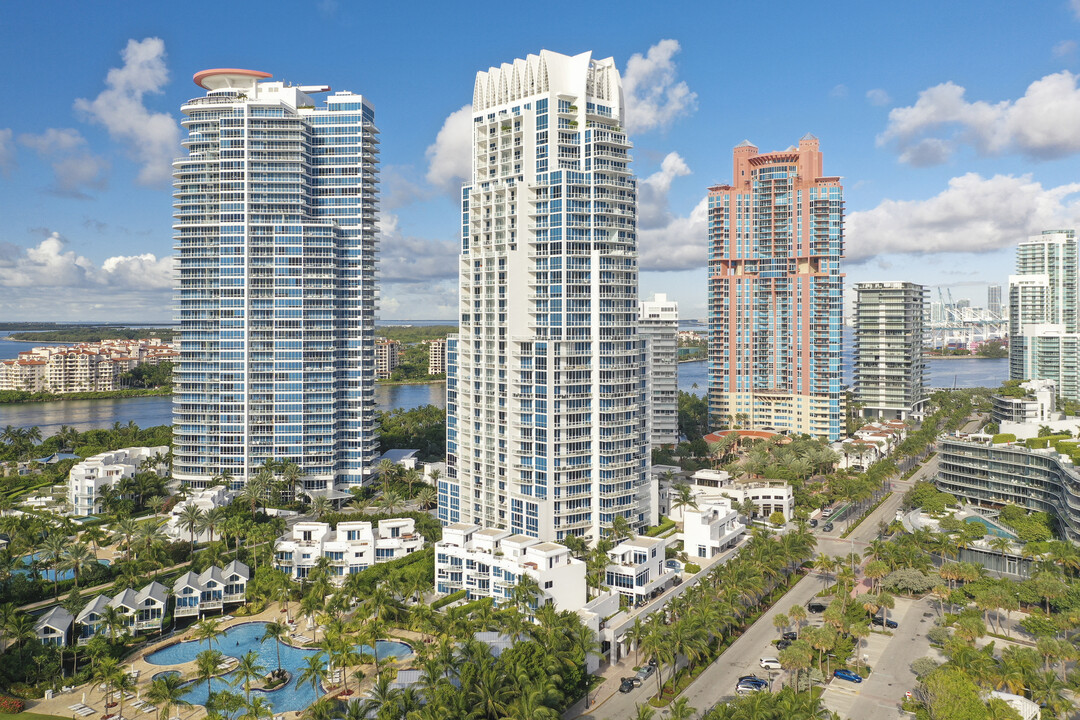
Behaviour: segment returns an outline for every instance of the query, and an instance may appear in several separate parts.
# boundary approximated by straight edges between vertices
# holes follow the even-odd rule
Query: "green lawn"
[[[27,712],[15,714],[0,713],[0,720],[67,720],[66,716],[59,716],[49,715]]]

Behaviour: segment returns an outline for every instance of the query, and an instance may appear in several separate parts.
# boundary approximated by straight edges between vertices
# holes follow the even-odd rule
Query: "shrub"
[[[992,444],[1000,444],[1010,442],[1015,442],[1017,438],[1016,438],[1015,434],[1009,433],[998,433],[993,436],[991,440]]]
[[[938,667],[939,663],[931,658],[923,656],[917,659],[910,664],[910,669],[917,677],[921,678],[927,675]]]
[[[23,712],[25,708],[25,702],[20,699],[7,696],[0,696],[0,712],[7,714],[15,714]]]
[[[433,610],[437,610],[449,604],[465,598],[467,594],[466,590],[462,589],[437,600],[430,604]]]
[[[950,638],[950,633],[946,628],[938,626],[940,627],[934,627],[927,631],[927,637],[931,644],[938,645],[944,645],[946,641]]]
[[[939,578],[928,575],[919,570],[910,568],[901,568],[890,573],[883,579],[883,584],[886,588],[914,594],[921,594],[930,590],[939,582]]]
[[[700,572],[701,568],[698,564],[692,563],[687,563],[684,568],[685,572],[693,574]]]

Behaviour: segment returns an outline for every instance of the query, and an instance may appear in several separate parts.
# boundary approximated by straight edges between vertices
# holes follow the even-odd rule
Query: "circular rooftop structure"
[[[272,77],[271,73],[253,70],[233,68],[215,68],[201,71],[193,75],[193,80],[196,85],[207,90],[217,90],[235,88],[250,88],[259,80]]]

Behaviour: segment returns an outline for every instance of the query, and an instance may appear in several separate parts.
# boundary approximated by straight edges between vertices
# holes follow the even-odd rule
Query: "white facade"
[[[665,551],[670,539],[639,536],[623,541],[616,547],[608,551],[609,563],[606,568],[605,585],[612,591],[624,595],[632,605],[641,605],[674,583],[677,573],[665,566]]]
[[[251,576],[250,570],[246,564],[234,560],[223,567],[212,566],[199,574],[190,571],[182,575],[174,582],[172,595],[176,598],[174,613],[175,617],[198,616],[213,610],[223,611],[225,605],[243,603],[246,599],[246,585]]]
[[[435,583],[436,593],[447,594],[465,589],[470,599],[491,597],[497,605],[507,603],[513,595],[513,590],[523,575],[532,577],[539,585],[539,594],[535,599],[536,606],[553,603],[556,610],[580,611],[587,601],[586,567],[584,562],[573,557],[568,548],[559,544],[541,541],[501,529],[485,528],[470,524],[452,524],[444,528],[442,539],[436,543]]]
[[[429,342],[428,374],[433,375],[446,374],[446,357],[447,343],[445,339],[437,339]]]
[[[68,492],[68,499],[74,515],[83,516],[93,515],[101,511],[101,494],[104,488],[111,487],[120,480],[133,477],[142,470],[143,463],[158,456],[162,461],[152,471],[163,477],[167,471],[164,459],[169,450],[165,445],[153,447],[134,447],[111,451],[92,456],[74,465],[69,473]]]
[[[229,504],[236,495],[224,486],[220,485],[199,490],[189,490],[187,498],[175,504],[170,512],[170,516],[164,527],[164,532],[171,538],[175,540],[191,541],[193,533],[181,525],[181,514],[187,506],[194,506],[204,513],[208,512],[216,507],[221,507]],[[206,543],[211,541],[209,530],[200,530],[196,528],[194,532],[194,543]],[[216,528],[214,539],[221,539],[220,528]]]
[[[373,104],[363,96],[342,90],[319,99],[329,86],[297,86],[269,79],[270,73],[238,69],[217,69],[198,72],[193,81],[205,92],[182,105],[185,154],[174,161],[174,235],[178,281],[175,300],[179,325],[179,357],[173,374],[174,477],[203,488],[228,472],[239,487],[268,460],[286,460],[299,466],[306,491],[365,482],[378,447],[374,419],[374,337],[378,146]]]
[[[646,475],[649,459],[643,347],[637,332],[636,182],[630,171],[629,143],[623,124],[621,81],[613,59],[594,59],[589,52],[569,57],[547,50],[477,74],[473,95],[472,180],[462,191],[462,242],[459,267],[460,332],[447,340],[447,474],[439,483],[439,519],[445,524],[462,522],[503,529],[544,540],[560,540],[569,534],[600,538],[620,515],[634,528],[647,525],[651,500]]]
[[[1080,401],[1080,301],[1077,284],[1080,273],[1080,247],[1074,230],[1053,230],[1030,238],[1017,246],[1017,274],[1010,276],[1009,286],[1010,318],[1010,378],[1016,380],[1055,380],[1061,397]]]
[[[745,534],[745,527],[738,519],[738,512],[733,507],[732,501],[723,497],[698,501],[698,508],[687,507],[683,512],[683,549],[689,557],[705,560],[735,546]]]
[[[794,497],[792,488],[783,481],[765,480],[745,482],[734,482],[728,473],[704,469],[696,472],[691,476],[693,483],[700,488],[700,494],[695,490],[695,496],[706,501],[718,498],[729,498],[737,507],[748,498],[755,504],[754,516],[766,519],[774,512],[783,512],[786,522],[790,522],[794,513]]]
[[[300,522],[293,525],[289,533],[278,540],[275,545],[274,568],[285,572],[296,581],[306,579],[320,558],[325,557],[330,561],[329,571],[331,582],[343,584],[347,575],[357,573],[375,564],[400,558],[422,549],[425,541],[415,530],[415,521],[411,518],[392,518],[378,521],[377,527],[366,521],[340,522],[334,530],[325,522]]]
[[[645,345],[649,429],[649,435],[652,446],[675,445],[678,441],[678,302],[668,300],[666,294],[655,294],[652,299],[640,302],[638,331]]]

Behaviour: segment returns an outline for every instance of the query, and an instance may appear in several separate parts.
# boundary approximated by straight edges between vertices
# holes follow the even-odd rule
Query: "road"
[[[775,647],[770,644],[777,634],[771,618],[797,604],[805,605],[822,587],[819,577],[812,575],[802,579],[753,625],[748,629],[684,691],[682,696],[688,699],[690,706],[702,711],[724,699],[732,697],[739,676],[753,673],[767,678],[770,674],[759,667],[758,660],[766,654],[775,655]],[[846,539],[837,536],[847,527],[843,524],[830,533],[818,533],[818,551],[833,555],[845,555],[852,551],[860,553],[877,536],[879,523],[892,521],[906,491],[918,480],[931,479],[937,470],[938,458],[936,454],[906,482],[893,481],[891,495],[879,506]],[[651,677],[649,682],[627,694],[615,693],[584,714],[571,716],[590,720],[617,719],[635,716],[637,704],[646,702],[656,691],[656,680]],[[633,675],[629,663],[615,666],[622,675]],[[874,715],[850,715],[861,720],[874,720]],[[774,677],[778,683],[786,673],[775,672]],[[879,692],[883,695],[890,688],[884,687]]]

